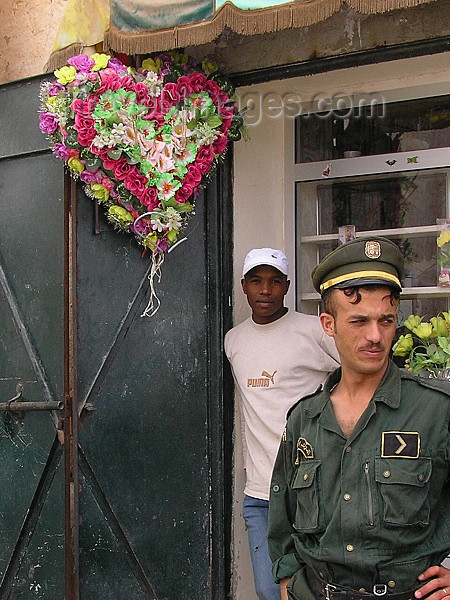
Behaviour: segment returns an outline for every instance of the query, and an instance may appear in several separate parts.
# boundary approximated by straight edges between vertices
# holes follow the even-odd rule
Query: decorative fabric
[[[43,70],[48,72],[60,67],[66,63],[69,58],[83,51],[83,48],[96,45],[103,42],[106,29],[108,28],[110,16],[109,0],[68,0],[66,9],[59,27],[50,57]]]
[[[250,10],[236,7],[232,2],[228,1],[219,8],[211,19],[186,25],[186,16],[180,8],[185,4],[203,4],[199,2],[166,2],[170,16],[171,6],[176,3],[181,19],[161,30],[161,18],[149,27],[150,20],[146,19],[139,23],[135,17],[139,10],[148,3],[154,5],[153,0],[112,0],[111,19],[110,27],[105,36],[105,45],[115,51],[130,54],[140,54],[209,43],[218,37],[225,28],[243,35],[253,35],[303,27],[312,25],[328,18],[341,9],[344,4],[356,11],[365,14],[374,14],[421,5],[436,0],[296,0],[275,6]],[[200,18],[205,19],[206,6]]]

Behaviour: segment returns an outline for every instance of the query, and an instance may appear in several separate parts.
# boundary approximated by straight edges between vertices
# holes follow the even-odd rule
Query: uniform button
[[[361,588],[360,587],[359,592],[364,593],[366,592],[366,589],[365,588]]]
[[[324,574],[321,572],[319,572],[319,576],[323,579],[324,579]]]
[[[388,587],[391,588],[395,588],[396,584],[396,582],[392,580],[391,579],[388,583]]]
[[[387,470],[383,472],[383,477],[388,478],[390,477],[391,473],[389,470]]]
[[[344,499],[345,501],[349,501],[351,498],[351,494],[347,493],[345,494],[344,495]]]
[[[349,446],[346,448],[346,452],[349,453],[352,451],[352,447],[350,446]]]
[[[278,492],[280,488],[278,484],[274,484],[272,487],[273,492]]]
[[[309,477],[309,476],[306,472],[303,476],[303,480],[306,481]]]
[[[425,478],[426,477],[422,474],[419,474],[418,476],[418,480],[421,482],[423,482]]]
[[[354,546],[350,544],[349,543],[346,547],[346,549],[348,552],[352,552],[354,550]]]

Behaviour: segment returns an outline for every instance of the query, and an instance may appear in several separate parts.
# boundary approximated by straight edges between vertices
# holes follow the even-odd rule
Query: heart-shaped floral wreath
[[[195,63],[186,54],[174,52],[155,55],[143,61],[140,69],[129,68],[118,59],[105,54],[79,55],[69,59],[67,65],[55,71],[56,81],[45,81],[41,88],[40,130],[48,136],[55,155],[66,163],[72,177],[82,180],[87,195],[105,206],[107,219],[118,229],[133,233],[141,244],[151,252],[153,263],[150,278],[152,299],[143,314],[154,314],[159,305],[153,286],[154,275],[158,273],[166,252],[173,248],[194,207],[195,197],[226,150],[229,139],[236,140],[241,137],[243,121],[233,98],[234,90],[231,84],[208,59],[200,65]]]

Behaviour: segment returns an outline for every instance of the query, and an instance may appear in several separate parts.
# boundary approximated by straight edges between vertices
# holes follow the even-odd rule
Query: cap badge
[[[367,258],[372,259],[376,259],[380,257],[381,255],[381,247],[379,242],[375,240],[371,240],[366,242],[364,251]]]

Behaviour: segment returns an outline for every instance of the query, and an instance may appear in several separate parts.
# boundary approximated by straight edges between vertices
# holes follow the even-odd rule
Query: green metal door
[[[230,457],[232,406],[223,402],[230,380],[223,375],[222,338],[230,319],[230,230],[229,182],[230,158],[200,199],[183,243],[166,257],[158,290],[162,306],[153,318],[140,317],[147,300],[149,262],[131,237],[114,231],[83,192],[66,179],[65,191],[60,163],[50,155],[37,127],[39,79],[0,87],[0,117],[5,137],[0,164],[0,309],[1,313],[0,350],[0,449],[3,475],[0,490],[0,599],[5,600],[21,598],[142,600],[226,599],[229,587]],[[15,123],[8,123],[12,111],[18,115]]]

